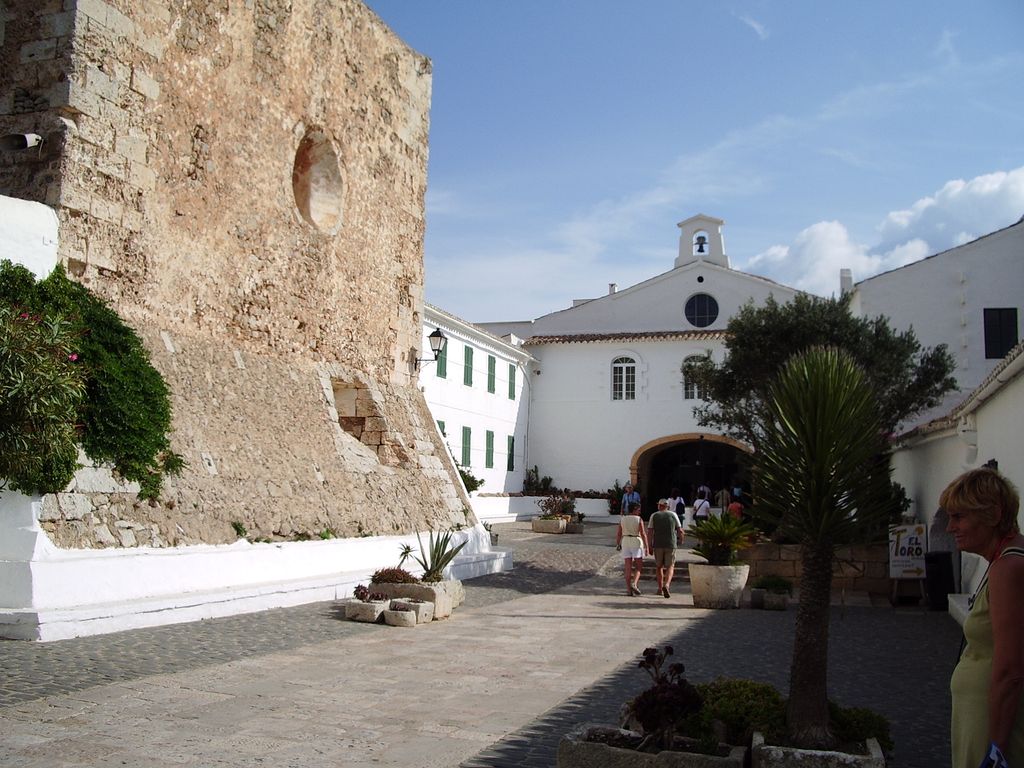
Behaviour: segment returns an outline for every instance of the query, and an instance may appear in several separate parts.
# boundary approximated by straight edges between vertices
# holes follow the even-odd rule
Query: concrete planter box
[[[565,532],[566,528],[566,521],[560,518],[556,519],[548,519],[534,518],[531,522],[531,528],[533,532],[553,534],[561,534]]]
[[[767,592],[764,597],[764,608],[767,610],[776,610],[783,611],[787,610],[789,602],[789,596],[784,593],[779,593]]]
[[[412,612],[416,618],[416,623],[428,623],[434,619],[434,605],[432,602],[409,599],[409,597],[391,600],[391,607],[395,610],[406,610]]]
[[[347,604],[345,614],[346,618],[350,620],[372,623],[380,621],[383,613],[389,606],[389,600],[368,602],[358,601],[354,601]]]
[[[386,595],[390,598],[409,598],[434,603],[433,619],[443,619],[448,617],[454,609],[464,601],[465,593],[461,581],[455,580],[437,582],[405,583],[380,583],[372,582],[369,587],[372,592],[378,592]]]
[[[692,752],[668,750],[657,753],[648,753],[586,740],[590,733],[596,731],[618,731],[610,726],[582,725],[562,738],[557,753],[557,768],[742,768],[747,749],[739,746],[728,747],[729,753],[723,757]]]
[[[691,563],[688,567],[694,606],[701,608],[738,608],[749,573],[750,565],[714,565]]]
[[[382,614],[386,625],[400,627],[415,627],[417,623],[417,617],[415,612],[411,610],[385,609]]]
[[[585,531],[584,522],[568,522],[565,526],[564,532],[567,534],[581,534]]]
[[[867,755],[857,755],[841,752],[821,750],[809,750],[769,745],[765,744],[763,735],[755,731],[752,742],[752,768],[790,768],[795,765],[804,768],[884,768],[885,762],[884,755],[876,739],[870,738],[866,741]]]

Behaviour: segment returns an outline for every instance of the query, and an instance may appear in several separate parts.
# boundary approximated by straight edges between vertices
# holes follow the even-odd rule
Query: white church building
[[[611,284],[607,294],[531,320],[470,325],[507,345],[505,352],[521,347],[525,385],[515,430],[507,423],[507,409],[496,415],[494,430],[517,435],[516,477],[492,478],[474,499],[475,510],[484,519],[497,509],[488,492],[517,490],[521,466],[536,467],[558,487],[605,490],[617,481],[635,483],[645,499],[645,509],[678,486],[687,495],[701,482],[715,490],[746,481],[738,455],[748,447],[697,425],[692,408],[701,402],[701,392],[683,373],[687,358],[708,355],[720,363],[724,350],[724,331],[731,316],[749,300],[762,305],[770,295],[783,304],[796,295],[796,289],[731,268],[722,233],[723,220],[700,214],[679,223],[679,253],[670,270],[622,290]],[[940,406],[905,425],[894,459],[894,478],[906,488],[918,520],[933,524],[940,490],[957,474],[992,459],[1018,487],[1024,487],[1024,404],[1021,399],[1023,358],[1019,322],[1024,302],[1024,218],[1011,226],[897,269],[856,282],[845,269],[836,287],[851,296],[851,311],[866,318],[885,314],[894,330],[912,329],[924,347],[945,343],[956,360],[957,391],[950,393]],[[430,386],[429,371],[420,375],[430,407],[449,429],[461,407],[458,400],[439,400]],[[972,558],[964,558],[965,590],[971,581]],[[488,422],[489,413],[473,408],[474,424]],[[472,452],[471,471],[485,470]],[[532,505],[520,505],[520,514],[534,512]],[[505,513],[518,509],[511,499]]]

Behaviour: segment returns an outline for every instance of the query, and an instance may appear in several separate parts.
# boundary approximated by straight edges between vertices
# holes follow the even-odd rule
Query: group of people
[[[966,472],[948,485],[939,498],[940,507],[948,519],[947,531],[954,536],[958,550],[982,556],[988,565],[969,603],[970,609],[964,625],[964,646],[950,683],[952,698],[952,768],[1005,768],[1024,765],[1024,540],[1018,523],[1019,497],[1016,488],[993,467],[983,467]],[[628,595],[640,595],[639,581],[645,553],[650,552],[655,559],[658,593],[668,599],[674,573],[675,551],[684,541],[684,524],[677,510],[682,499],[674,489],[673,499],[660,499],[647,527],[640,513],[640,495],[629,485],[624,494],[616,540],[623,557]],[[708,514],[710,489],[700,488],[693,508],[694,520]]]

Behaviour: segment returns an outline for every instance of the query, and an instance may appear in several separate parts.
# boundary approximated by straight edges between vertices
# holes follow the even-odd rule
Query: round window
[[[699,328],[704,328],[714,323],[718,319],[719,308],[716,300],[708,294],[698,293],[689,298],[685,306],[685,317],[690,324]]]

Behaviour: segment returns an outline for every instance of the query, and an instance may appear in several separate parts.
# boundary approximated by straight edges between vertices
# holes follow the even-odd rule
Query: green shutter
[[[467,386],[472,386],[473,382],[473,348],[465,345],[464,352],[464,384]]]
[[[507,436],[507,471],[514,471],[515,467],[514,454],[514,436]]]
[[[436,362],[436,375],[440,378],[446,378],[447,368],[447,344],[441,349]]]
[[[445,433],[445,422],[442,420],[437,420],[437,424],[441,433],[444,437]]]
[[[485,436],[486,440],[485,449],[485,468],[493,468],[494,464],[494,432],[487,429]]]
[[[511,400],[515,400],[516,394],[516,368],[514,364],[509,364],[508,369],[509,369],[508,382],[508,398]]]
[[[487,365],[488,371],[488,377],[487,390],[490,394],[495,392],[496,370],[496,360],[494,356],[488,355]]]
[[[467,468],[471,466],[471,427],[462,427],[462,458],[461,465]]]

